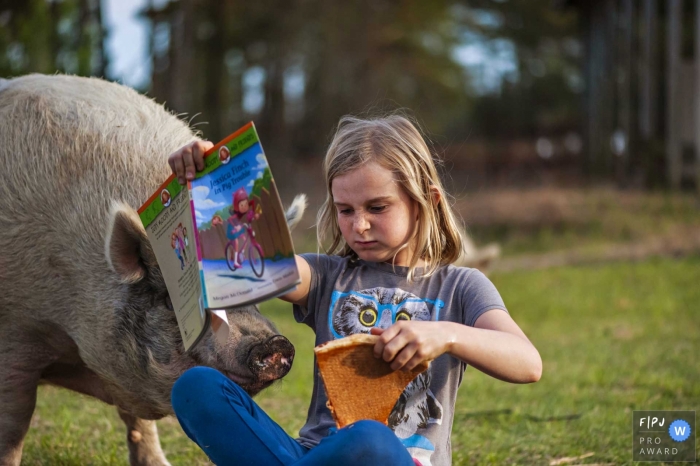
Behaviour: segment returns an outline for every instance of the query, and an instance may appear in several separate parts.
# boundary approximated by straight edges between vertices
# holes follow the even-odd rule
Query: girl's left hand
[[[374,356],[391,363],[391,370],[411,370],[424,361],[434,359],[446,352],[451,341],[443,322],[409,321],[399,321],[387,329],[371,328],[371,334],[381,336],[374,347]]]

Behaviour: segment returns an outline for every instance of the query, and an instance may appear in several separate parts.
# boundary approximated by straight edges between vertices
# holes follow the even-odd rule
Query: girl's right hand
[[[177,150],[168,157],[168,162],[179,183],[183,186],[188,181],[194,180],[195,175],[195,170],[200,171],[204,169],[204,153],[215,145],[211,141],[199,140],[190,143]]]

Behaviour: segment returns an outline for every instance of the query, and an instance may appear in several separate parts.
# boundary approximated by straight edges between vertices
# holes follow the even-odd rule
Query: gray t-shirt
[[[428,321],[450,321],[472,326],[480,315],[491,309],[501,309],[507,312],[502,299],[493,284],[479,270],[452,266],[441,267],[432,277],[414,279],[410,284],[406,279],[408,268],[327,255],[303,254],[311,269],[311,283],[306,307],[294,305],[294,316],[298,322],[306,324],[316,332],[316,345],[356,333],[369,333],[372,326],[387,328],[398,320],[405,319]],[[465,363],[447,354],[443,354],[431,363],[430,368],[411,382],[397,402],[389,418],[389,425],[411,454],[422,466],[451,464],[451,448],[450,439],[456,394],[466,368]],[[313,447],[335,427],[335,423],[326,405],[327,398],[318,369],[315,363],[313,392],[306,423],[300,431],[298,441],[304,446]],[[375,392],[366,396],[381,396]]]

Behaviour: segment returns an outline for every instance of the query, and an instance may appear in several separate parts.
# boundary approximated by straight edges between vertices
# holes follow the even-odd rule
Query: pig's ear
[[[110,211],[109,221],[105,244],[105,253],[108,264],[121,278],[124,283],[136,283],[145,277],[147,271],[144,262],[143,252],[145,246],[149,245],[146,232],[136,211],[126,204],[119,202],[113,202]]]

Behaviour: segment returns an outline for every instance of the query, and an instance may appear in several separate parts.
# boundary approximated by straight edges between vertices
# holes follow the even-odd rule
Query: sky
[[[103,21],[106,23],[109,33],[106,46],[110,61],[107,72],[109,76],[131,87],[142,88],[149,83],[151,71],[151,64],[148,54],[148,22],[138,17],[138,13],[146,6],[146,0],[107,0],[102,4],[105,8]]]
[[[148,0],[104,0],[104,20],[108,28],[107,49],[109,56],[108,76],[128,86],[143,89],[148,86],[151,73],[151,62],[149,57],[148,30],[149,26],[148,22],[139,17],[139,12],[145,8]],[[472,75],[474,89],[478,93],[488,93],[499,89],[501,81],[515,72],[515,49],[507,40],[487,47],[477,41],[455,48],[453,58],[466,67]],[[243,104],[247,111],[254,113],[262,106],[262,88],[264,76],[259,69],[251,68],[244,76],[244,86],[246,90]],[[303,93],[303,73],[292,73],[285,81],[285,93],[291,95]],[[168,0],[154,0],[154,6],[158,7],[168,2]]]

